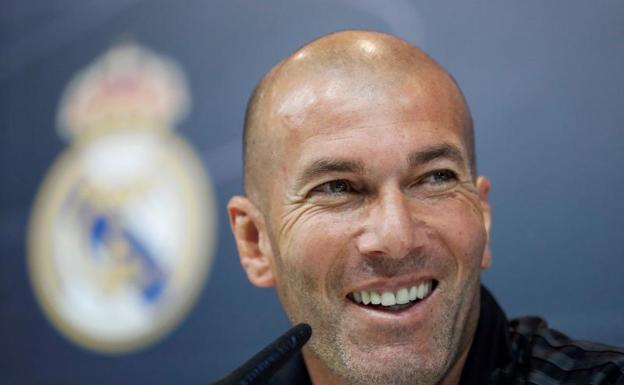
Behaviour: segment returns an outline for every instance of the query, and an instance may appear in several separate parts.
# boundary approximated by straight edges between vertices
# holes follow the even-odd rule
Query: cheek
[[[303,218],[291,227],[286,242],[281,249],[284,263],[288,269],[298,271],[302,279],[311,280],[316,290],[324,293],[331,288],[332,283],[339,277],[347,262],[347,258],[351,228],[348,221],[343,218],[337,218],[332,215],[317,215]]]
[[[459,270],[468,269],[470,270],[479,268],[487,240],[487,236],[483,219],[478,203],[463,194],[456,194],[436,204],[437,207],[435,211],[436,215],[432,215],[430,219],[431,226],[436,229],[440,237],[456,260]]]
[[[332,314],[337,314],[335,307],[336,286],[344,269],[344,239],[337,234],[343,234],[339,229],[318,218],[307,221],[299,221],[290,228],[287,235],[288,241],[281,244],[278,267],[277,291],[281,302],[291,321],[313,323],[318,326],[327,319],[332,319]],[[322,328],[329,328],[328,324]]]

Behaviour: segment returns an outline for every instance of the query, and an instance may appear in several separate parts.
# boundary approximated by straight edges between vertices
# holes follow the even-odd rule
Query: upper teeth
[[[401,288],[396,291],[372,291],[365,290],[353,292],[351,297],[358,303],[362,303],[365,305],[373,304],[374,305],[391,306],[405,304],[418,299],[422,299],[429,295],[432,289],[433,282],[429,280],[414,286]]]

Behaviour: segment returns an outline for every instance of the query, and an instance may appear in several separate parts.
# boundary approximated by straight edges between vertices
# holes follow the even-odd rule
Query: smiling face
[[[231,200],[229,210],[242,261],[251,280],[259,286],[275,286],[290,321],[310,323],[314,335],[303,353],[313,381],[318,383],[407,384],[453,383],[458,377],[476,327],[479,308],[479,272],[489,264],[488,243],[489,213],[486,178],[473,178],[465,125],[466,108],[456,86],[444,72],[433,66],[416,74],[402,74],[400,83],[384,80],[382,87],[368,78],[338,71],[303,81],[299,78],[275,85],[266,126],[280,128],[271,133],[275,159],[264,189],[265,203],[261,210],[241,196]]]

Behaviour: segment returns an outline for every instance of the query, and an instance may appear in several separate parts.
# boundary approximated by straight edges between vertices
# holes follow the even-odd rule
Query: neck
[[[342,385],[343,383],[342,379],[329,370],[306,345],[302,350],[303,358],[308,371],[311,382],[314,385]]]
[[[467,344],[469,345],[453,365],[450,370],[438,385],[458,385],[461,378],[461,374],[465,364],[471,344]]]

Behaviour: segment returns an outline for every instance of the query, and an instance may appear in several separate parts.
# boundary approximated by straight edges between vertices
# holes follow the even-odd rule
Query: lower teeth
[[[403,304],[398,304],[389,306],[377,305],[370,304],[368,305],[363,305],[366,307],[372,307],[377,309],[395,311],[405,309],[419,302],[420,300],[416,299],[418,300],[407,302],[409,303]]]
[[[415,302],[410,302],[406,304],[396,305],[395,305],[384,307],[383,308],[394,311],[401,310],[409,307],[415,304],[418,301],[413,301]]]

